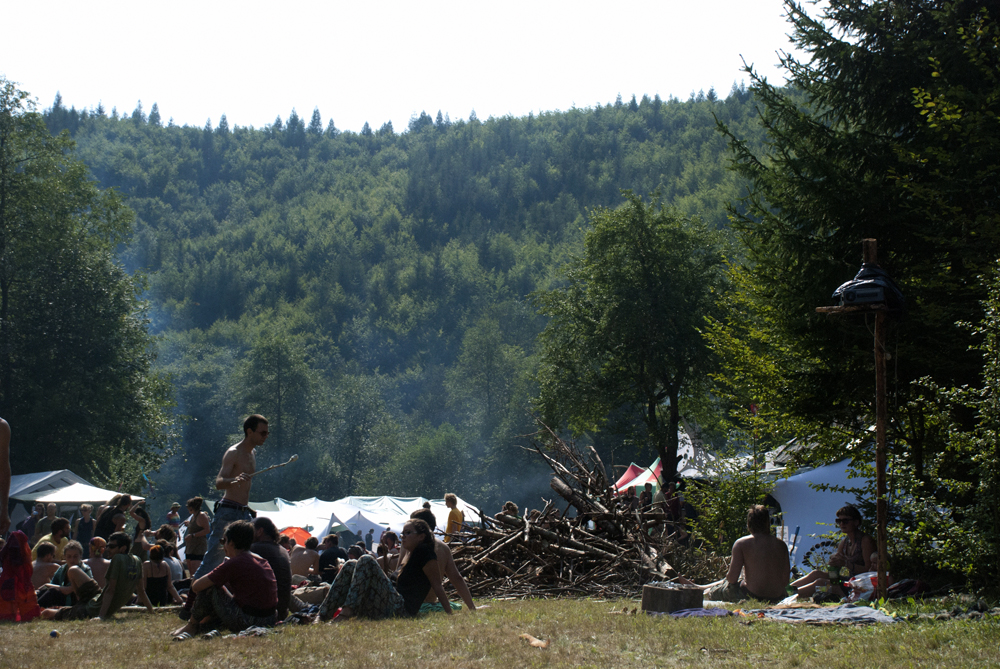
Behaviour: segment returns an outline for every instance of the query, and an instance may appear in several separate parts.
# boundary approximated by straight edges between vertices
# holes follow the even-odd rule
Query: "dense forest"
[[[508,498],[535,504],[548,482],[521,448],[536,428],[529,401],[537,394],[537,336],[546,324],[531,295],[560,283],[559,266],[582,251],[590,210],[623,204],[622,189],[659,201],[681,215],[698,217],[710,230],[727,227],[726,205],[744,194],[741,179],[726,169],[726,143],[716,127],[717,119],[759,141],[763,136],[747,89],[735,85],[725,100],[710,91],[685,101],[655,97],[518,118],[451,120],[422,113],[400,134],[387,123],[376,131],[342,132],[315,109],[308,123],[295,112],[263,129],[229,127],[225,117],[200,129],[165,122],[157,105],[128,112],[65,109],[58,97],[43,116],[53,134],[66,130],[102,187],[115,187],[136,214],[134,235],[120,253],[128,269],[146,274],[152,331],[158,336],[158,365],[174,382],[178,415],[183,417],[183,450],[151,477],[157,488],[177,498],[210,490],[222,449],[237,440],[240,416],[258,410],[272,420],[272,435],[259,459],[266,464],[299,454],[299,463],[255,483],[255,497],[334,498],[351,494],[441,495],[449,489],[488,509]],[[625,428],[596,440],[611,463],[653,458],[654,450]]]
[[[59,98],[40,115],[22,90],[0,78],[0,414],[16,423],[21,446],[11,456],[17,472],[71,466],[110,486],[149,492],[161,503],[210,490],[222,449],[238,440],[241,417],[259,411],[271,420],[271,436],[258,459],[262,467],[299,455],[298,462],[254,483],[257,499],[378,494],[439,496],[450,490],[489,510],[507,498],[536,506],[548,487],[538,459],[523,451],[540,422],[594,445],[607,465],[676,457],[678,427],[692,427],[731,453],[795,443],[793,464],[851,460],[866,518],[873,517],[874,393],[871,317],[829,319],[815,310],[860,269],[861,239],[877,239],[879,265],[897,282],[906,303],[888,327],[888,552],[901,572],[995,587],[992,567],[1000,561],[1000,166],[1000,9],[995,2],[920,0],[833,3],[815,15],[787,0],[792,39],[808,59],[783,58],[788,84],[777,88],[749,69],[750,86],[678,99],[643,98],[526,117],[458,120],[421,113],[399,134],[390,123],[347,133],[314,110],[308,122],[295,111],[265,128],[230,127],[225,116],[200,128],[165,123],[157,104],[129,112],[66,109]],[[727,550],[749,504],[763,500],[767,487],[740,467],[690,491],[699,508],[697,534],[716,549]]]

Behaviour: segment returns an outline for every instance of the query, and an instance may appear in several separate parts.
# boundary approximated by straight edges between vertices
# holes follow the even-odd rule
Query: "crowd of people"
[[[341,536],[310,537],[302,544],[280,534],[271,519],[256,516],[249,507],[249,490],[255,467],[255,450],[268,438],[268,421],[257,414],[244,422],[244,439],[226,451],[215,486],[225,493],[210,517],[200,496],[187,500],[187,519],[181,515],[179,502],[172,505],[164,523],[156,529],[142,502],[120,494],[95,511],[89,503],[80,506],[73,521],[58,516],[58,506],[38,504],[0,551],[7,576],[14,576],[16,564],[22,564],[30,600],[43,618],[62,620],[111,617],[125,605],[138,604],[148,609],[177,603],[185,623],[172,634],[177,640],[223,628],[235,632],[254,626],[270,626],[292,614],[314,611],[316,620],[416,615],[422,607],[450,612],[463,606],[475,610],[469,588],[456,567],[448,542],[462,531],[465,523],[454,493],[444,496],[450,512],[443,541],[435,536],[436,519],[428,506],[413,513],[399,535],[387,528],[376,541],[373,529],[342,547]],[[463,603],[449,603],[443,584],[447,577]],[[186,561],[179,560],[178,543],[183,550]]]
[[[38,504],[0,550],[1,578],[17,580],[18,601],[47,619],[106,619],[133,602],[152,612],[154,606],[177,604],[185,624],[172,633],[178,641],[224,629],[236,632],[255,626],[272,626],[289,615],[313,612],[316,621],[413,616],[422,611],[476,610],[470,591],[455,563],[449,543],[462,539],[466,522],[453,493],[444,496],[449,513],[441,539],[433,533],[438,522],[428,504],[413,513],[398,535],[387,527],[375,541],[374,528],[342,547],[338,534],[310,538],[302,545],[279,533],[271,519],[256,516],[249,506],[249,491],[256,468],[255,452],[268,437],[268,421],[256,414],[244,422],[244,439],[226,450],[215,486],[224,492],[210,519],[200,496],[187,500],[187,519],[182,519],[179,502],[172,505],[164,523],[156,529],[141,500],[134,501],[127,495],[117,495],[94,512],[92,505],[82,504],[73,521],[58,516],[58,506]],[[838,511],[837,522],[845,536],[828,562],[840,572],[816,570],[790,583],[789,553],[786,544],[772,535],[767,507],[751,506],[746,517],[749,534],[734,542],[728,574],[718,582],[700,586],[710,600],[737,601],[748,598],[775,602],[791,593],[807,596],[826,590],[839,597],[865,586],[878,565],[873,539],[861,531],[861,514],[851,504]],[[663,531],[683,540],[687,538],[684,504],[672,481],[662,490],[629,488],[618,500],[621,510],[660,514]],[[450,601],[444,587],[445,578],[455,589],[462,603]],[[508,501],[499,515],[519,516],[517,505]],[[184,549],[185,561],[179,559],[178,542]]]

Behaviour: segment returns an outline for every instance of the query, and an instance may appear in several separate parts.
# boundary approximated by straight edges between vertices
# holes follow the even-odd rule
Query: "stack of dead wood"
[[[564,595],[614,597],[639,595],[643,584],[650,581],[666,580],[677,574],[665,558],[680,549],[675,536],[663,531],[667,520],[662,511],[644,512],[630,510],[616,503],[603,463],[593,447],[582,453],[573,443],[562,440],[549,431],[544,446],[535,443],[534,449],[553,469],[551,488],[569,505],[561,513],[550,500],[541,512],[528,513],[523,517],[499,514],[495,517],[483,516],[482,526],[460,535],[461,545],[453,544],[454,558],[475,597],[543,597]]]

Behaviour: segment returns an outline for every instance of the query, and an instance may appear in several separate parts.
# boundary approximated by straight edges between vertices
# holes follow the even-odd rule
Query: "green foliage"
[[[540,394],[537,402],[542,420],[551,425],[566,425],[577,434],[602,428],[614,412],[625,405],[645,423],[646,438],[662,459],[665,476],[676,470],[681,398],[699,386],[699,381],[710,369],[711,359],[700,330],[723,290],[721,254],[711,232],[696,219],[689,220],[665,210],[657,202],[647,205],[632,193],[626,193],[626,203],[618,210],[598,209],[593,212],[583,255],[570,261],[564,270],[566,286],[535,294],[541,312],[552,319],[541,335]]]
[[[718,553],[728,556],[735,540],[747,534],[747,511],[753,505],[762,504],[772,485],[770,479],[761,473],[761,466],[753,463],[752,457],[737,456],[730,452],[712,462],[712,478],[710,482],[690,482],[683,492],[685,499],[695,507],[698,516],[690,523],[693,534]]]
[[[129,275],[115,257],[116,246],[127,241],[133,215],[115,191],[99,189],[84,164],[73,156],[73,142],[65,135],[53,137],[22,91],[0,78],[0,412],[12,424],[18,447],[12,451],[12,467],[17,471],[74,468],[123,489],[138,492],[142,472],[155,470],[176,446],[176,426],[171,411],[171,389],[164,375],[154,370],[155,348],[147,330],[146,305],[139,297],[145,285],[142,275]],[[128,460],[128,467],[111,468],[113,460]]]
[[[163,126],[164,111],[107,117],[102,110],[80,112],[55,103],[44,118],[53,132],[69,130],[100,183],[118,188],[137,215],[135,234],[121,252],[127,266],[148,273],[152,326],[162,337],[161,367],[174,377],[179,412],[190,417],[184,428],[185,459],[173,459],[157,477],[179,496],[206,493],[205,482],[215,476],[222,450],[239,438],[240,416],[253,408],[274,419],[275,430],[259,457],[270,465],[298,452],[300,462],[255,481],[255,495],[293,497],[328,496],[408,487],[410,480],[393,481],[395,459],[440,430],[454,429],[460,436],[464,491],[485,505],[509,499],[531,504],[548,479],[526,461],[518,435],[533,432],[528,399],[536,394],[537,338],[546,321],[532,309],[528,296],[559,281],[555,268],[582,250],[585,210],[618,205],[622,188],[661,193],[662,201],[685,215],[700,215],[710,230],[727,226],[724,201],[741,193],[741,179],[720,166],[725,143],[716,131],[713,114],[757,138],[754,108],[746,89],[735,88],[724,101],[637,100],[634,105],[607,105],[525,117],[459,121],[419,114],[404,134],[377,124],[360,133],[341,132],[315,110],[309,119],[295,114],[261,129],[232,126],[223,118],[200,127]],[[376,412],[366,428],[354,406]]]
[[[735,226],[745,246],[745,258],[730,273],[737,292],[727,304],[727,317],[710,330],[712,346],[724,360],[719,392],[737,409],[736,422],[746,423],[746,406],[756,404],[770,439],[800,436],[820,445],[810,453],[816,459],[851,457],[860,472],[873,457],[868,427],[874,422],[871,324],[848,318],[829,320],[813,309],[829,302],[831,290],[858,271],[861,239],[877,238],[880,264],[898,282],[907,300],[907,316],[889,329],[892,495],[904,508],[894,531],[900,552],[915,568],[933,564],[959,571],[976,534],[967,523],[975,490],[989,478],[987,470],[972,463],[972,455],[979,447],[963,446],[955,435],[975,432],[978,411],[945,400],[938,387],[984,388],[983,362],[974,349],[985,331],[961,327],[960,322],[981,323],[988,288],[980,278],[1000,256],[996,177],[1000,144],[998,68],[1000,53],[996,23],[977,3],[910,2],[835,2],[816,20],[795,3],[786,3],[796,43],[810,55],[807,63],[785,58],[792,86],[782,91],[754,76],[752,88],[769,138],[768,150],[758,153],[729,132],[737,172],[752,181],[744,212],[734,211]]]
[[[890,536],[902,567],[913,568],[927,561],[940,570],[965,576],[967,584],[975,587],[993,583],[996,564],[1000,563],[1000,401],[1000,272],[994,271],[989,280],[989,297],[985,304],[983,321],[974,329],[983,341],[977,348],[984,361],[984,384],[980,387],[941,388],[929,379],[919,380],[919,390],[907,408],[907,414],[921,419],[920,427],[927,441],[938,446],[936,455],[924,473],[936,486],[921,486],[908,462],[893,464],[893,476],[902,492],[898,506],[899,522],[890,527]],[[975,415],[972,429],[963,428],[963,416]]]
[[[908,157],[927,146],[926,119],[912,103],[912,90],[933,80],[931,69],[913,65],[947,48],[937,36],[951,31],[959,12],[932,11],[931,3],[846,3],[832,5],[824,22],[814,21],[795,5],[788,5],[798,43],[815,57],[808,65],[785,60],[794,84],[806,97],[785,93],[756,78],[752,89],[763,105],[762,119],[773,141],[766,155],[757,155],[732,136],[737,170],[755,184],[746,201],[748,213],[734,218],[747,250],[747,263],[736,271],[746,274],[740,307],[754,310],[750,323],[758,330],[756,354],[769,356],[791,382],[772,394],[779,410],[804,422],[790,427],[809,433],[836,424],[851,436],[865,429],[872,411],[871,341],[866,329],[847,319],[832,322],[811,312],[828,301],[831,290],[857,271],[861,238],[878,238],[880,263],[899,283],[908,299],[908,317],[890,333],[897,393],[902,401],[911,380],[929,375],[942,382],[975,383],[980,365],[967,351],[972,338],[954,325],[957,320],[976,320],[983,289],[976,279],[998,253],[994,224],[977,216],[955,216],[927,208],[911,194],[916,185],[939,190],[944,175],[917,174]],[[908,174],[906,185],[898,179],[903,170]],[[737,360],[732,368],[747,367]]]

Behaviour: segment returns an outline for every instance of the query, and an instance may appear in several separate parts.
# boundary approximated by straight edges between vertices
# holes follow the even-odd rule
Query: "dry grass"
[[[189,667],[237,669],[263,667],[441,667],[587,667],[762,666],[775,667],[821,666],[826,669],[872,667],[939,667],[1000,666],[1000,624],[994,621],[901,623],[864,628],[812,627],[763,621],[745,624],[736,619],[669,619],[611,613],[638,602],[566,600],[498,602],[475,614],[463,612],[451,618],[438,614],[413,620],[367,621],[292,627],[265,638],[172,642],[168,633],[179,624],[172,615],[121,614],[115,623],[35,621],[24,625],[0,625],[0,668],[50,665],[78,669]],[[548,649],[533,648],[519,636],[526,633],[552,642]],[[48,637],[54,627],[62,633],[57,639]]]

